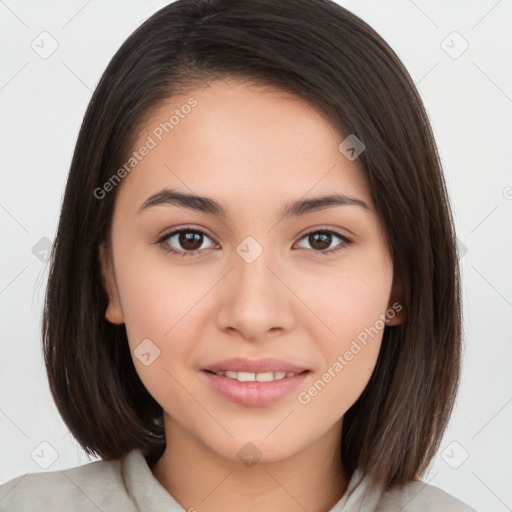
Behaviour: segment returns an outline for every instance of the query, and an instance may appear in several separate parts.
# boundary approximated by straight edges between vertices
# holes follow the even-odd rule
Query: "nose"
[[[287,282],[287,274],[282,265],[272,256],[272,249],[265,249],[252,261],[242,251],[234,253],[230,262],[232,269],[220,284],[216,320],[219,328],[229,334],[236,334],[250,341],[256,341],[279,335],[292,330],[296,322],[296,308],[297,301]]]

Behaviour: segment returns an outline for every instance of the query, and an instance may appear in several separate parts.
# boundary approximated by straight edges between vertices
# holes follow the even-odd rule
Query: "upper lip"
[[[214,372],[225,371],[239,371],[255,373],[274,372],[283,371],[289,373],[299,373],[307,369],[276,358],[248,359],[239,357],[228,359],[211,364],[203,369]]]

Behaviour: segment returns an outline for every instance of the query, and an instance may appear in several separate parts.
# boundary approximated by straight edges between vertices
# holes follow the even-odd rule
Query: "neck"
[[[151,469],[155,477],[161,484],[185,510],[199,510],[203,512],[223,512],[227,509],[251,512],[296,512],[301,509],[310,512],[327,512],[340,500],[348,485],[348,477],[340,458],[341,423],[337,423],[319,439],[304,449],[283,460],[268,462],[258,462],[251,466],[222,457],[190,434],[174,421],[170,420],[166,424],[167,446],[162,456]]]

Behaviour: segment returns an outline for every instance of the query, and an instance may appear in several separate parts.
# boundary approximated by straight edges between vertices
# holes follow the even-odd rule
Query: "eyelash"
[[[166,242],[169,238],[177,234],[185,232],[190,232],[203,235],[211,239],[206,233],[200,230],[184,227],[170,232],[164,235],[156,241],[156,244],[160,246],[167,252],[179,257],[194,257],[204,250],[188,251],[179,251],[169,246]],[[353,240],[338,232],[330,229],[319,229],[304,234],[300,239],[301,240],[312,234],[323,233],[334,235],[342,240],[342,243],[334,248],[319,251],[311,250],[315,253],[326,256],[337,252],[353,244]]]

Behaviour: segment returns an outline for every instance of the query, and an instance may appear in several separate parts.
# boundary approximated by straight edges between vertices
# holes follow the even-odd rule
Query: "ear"
[[[404,304],[403,291],[402,283],[398,275],[395,273],[393,278],[393,282],[388,305],[387,318],[386,325],[389,326],[399,325],[405,320],[406,316]]]
[[[110,322],[114,324],[120,324],[124,323],[124,318],[120,303],[118,292],[113,273],[113,270],[111,261],[107,254],[107,250],[102,242],[99,247],[99,257],[103,286],[109,298],[109,304],[105,313],[105,318]]]

